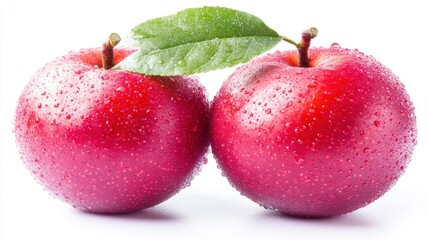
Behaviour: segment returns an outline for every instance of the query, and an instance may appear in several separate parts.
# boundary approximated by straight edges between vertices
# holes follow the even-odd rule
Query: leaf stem
[[[107,41],[102,44],[102,51],[101,55],[102,61],[102,67],[107,70],[112,68],[114,65],[114,53],[113,48],[119,43],[121,39],[118,33],[111,33]]]
[[[283,36],[281,36],[283,41],[285,41],[297,47],[298,47],[298,43],[297,43],[291,39],[287,37]]]

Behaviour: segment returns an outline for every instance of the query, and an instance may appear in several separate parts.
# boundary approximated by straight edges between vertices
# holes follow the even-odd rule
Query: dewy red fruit
[[[329,48],[309,49],[309,68],[299,67],[298,51],[279,52],[254,60],[238,69],[223,85],[213,102],[211,113],[211,141],[213,152],[223,172],[235,188],[254,201],[262,205],[291,215],[320,217],[348,213],[369,204],[387,192],[401,175],[409,162],[416,140],[416,122],[413,106],[401,82],[390,70],[372,58],[354,50],[343,49],[336,44]]]
[[[25,163],[42,185],[54,195],[77,208],[92,212],[109,213],[118,213],[134,211],[153,206],[169,198],[187,185],[200,168],[208,146],[208,103],[204,89],[197,80],[191,77],[155,77],[118,70],[106,70],[102,68],[100,49],[85,49],[78,52],[72,52],[48,64],[34,75],[24,90],[19,100],[16,112],[15,129],[18,147]],[[132,52],[131,50],[116,49],[113,61],[117,63]]]

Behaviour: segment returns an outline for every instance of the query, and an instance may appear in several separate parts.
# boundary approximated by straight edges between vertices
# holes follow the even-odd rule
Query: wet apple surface
[[[278,52],[256,59],[238,69],[224,84],[213,101],[211,113],[211,142],[214,155],[223,172],[233,186],[246,196],[265,207],[275,209],[291,215],[319,217],[337,215],[353,211],[377,199],[390,189],[403,172],[409,162],[416,140],[416,122],[413,106],[401,82],[392,72],[374,59],[355,50],[344,49],[334,43],[330,48],[314,48],[309,50],[309,68],[299,67],[297,51]]]
[[[152,206],[166,200],[188,184],[200,168],[208,147],[208,102],[205,90],[195,77],[157,77],[117,70],[102,69],[101,50],[96,48],[72,52],[49,63],[34,75],[23,91],[18,103],[15,120],[17,144],[24,162],[41,184],[54,195],[80,209],[93,212],[110,213],[117,213],[134,211]],[[128,55],[134,50],[116,49],[114,59],[115,64]]]

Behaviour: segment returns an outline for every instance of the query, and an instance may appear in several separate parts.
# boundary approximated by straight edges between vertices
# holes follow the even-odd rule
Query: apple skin
[[[99,213],[121,213],[135,211],[153,206],[169,198],[188,185],[201,168],[209,143],[209,105],[205,90],[195,77],[169,77],[149,76],[118,70],[106,70],[101,67],[101,49],[95,48],[72,52],[49,63],[35,74],[22,92],[17,105],[15,121],[15,132],[18,148],[25,164],[41,184],[52,194],[79,209]],[[114,62],[118,62],[134,51],[129,49],[115,49]]]
[[[314,48],[309,50],[310,68],[298,68],[298,51],[277,52],[254,60],[236,70],[224,83],[212,102],[210,136],[213,153],[223,173],[239,192],[262,206],[291,215],[307,217],[324,217],[344,214],[363,207],[377,199],[390,189],[401,175],[409,162],[416,142],[416,120],[412,103],[401,82],[390,70],[372,58],[354,50],[344,49],[335,44],[328,48]]]

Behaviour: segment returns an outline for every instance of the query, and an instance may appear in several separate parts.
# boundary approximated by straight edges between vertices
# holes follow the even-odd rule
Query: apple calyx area
[[[111,33],[107,41],[102,44],[102,55],[101,53],[102,61],[102,67],[107,70],[112,68],[114,65],[114,53],[113,49],[121,40],[119,34],[115,33]]]
[[[318,34],[318,29],[314,27],[311,27],[303,32],[301,37],[301,41],[298,43],[288,38],[283,36],[282,39],[287,42],[292,44],[297,47],[299,54],[299,67],[306,67],[306,68],[310,67],[310,61],[308,55],[308,50],[310,46],[311,40],[317,36]]]

